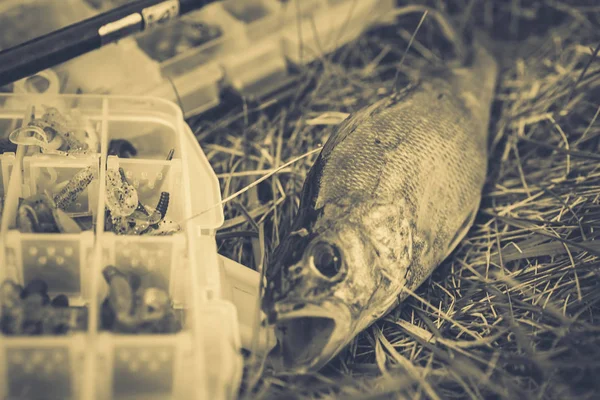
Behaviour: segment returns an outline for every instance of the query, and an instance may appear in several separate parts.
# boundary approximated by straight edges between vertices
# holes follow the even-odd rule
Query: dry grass
[[[600,247],[595,240],[600,232],[600,174],[598,148],[600,137],[600,63],[595,57],[600,40],[600,7],[593,2],[529,1],[494,1],[497,7],[489,11],[482,1],[445,1],[454,13],[460,26],[470,26],[476,21],[497,38],[519,38],[538,33],[539,38],[519,45],[503,55],[504,69],[494,109],[490,136],[492,155],[480,213],[468,236],[422,287],[394,312],[365,331],[325,371],[311,376],[283,376],[265,372],[252,398],[381,398],[450,399],[454,398],[551,399],[597,398],[600,385],[596,376],[600,371],[600,262]],[[221,180],[224,199],[285,163],[323,144],[332,128],[309,126],[304,122],[324,111],[351,112],[389,92],[398,64],[421,16],[399,18],[397,26],[376,29],[303,72],[314,85],[293,99],[264,111],[243,107],[217,119],[191,121],[205,151]],[[219,252],[256,269],[263,244],[268,255],[296,211],[299,190],[316,153],[290,165],[224,205],[227,220],[219,233]],[[401,65],[406,69],[419,60],[434,62],[441,57],[440,46],[434,34],[436,27],[426,19]]]

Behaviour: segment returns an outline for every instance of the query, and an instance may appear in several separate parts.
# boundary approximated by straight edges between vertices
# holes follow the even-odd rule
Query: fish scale
[[[279,343],[272,355],[283,367],[301,372],[320,368],[339,352],[353,337],[391,309],[421,284],[458,244],[471,226],[478,208],[486,175],[489,115],[498,72],[496,60],[475,41],[469,66],[423,70],[416,83],[357,112],[336,127],[307,176],[292,229],[275,250],[267,271],[267,286],[262,304],[270,323],[275,324]]]

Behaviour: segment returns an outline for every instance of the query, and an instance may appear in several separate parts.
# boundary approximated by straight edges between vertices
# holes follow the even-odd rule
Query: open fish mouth
[[[302,310],[278,316],[275,326],[275,331],[277,339],[277,345],[270,356],[274,364],[286,370],[292,370],[299,373],[304,373],[310,370],[315,370],[320,368],[330,361],[351,336],[350,325],[345,313],[334,314],[319,307],[311,307]]]
[[[281,349],[284,367],[287,369],[302,366],[309,366],[314,361],[322,356],[324,350],[327,346],[334,331],[336,323],[334,319],[323,317],[299,317],[280,322],[277,326],[277,334]]]

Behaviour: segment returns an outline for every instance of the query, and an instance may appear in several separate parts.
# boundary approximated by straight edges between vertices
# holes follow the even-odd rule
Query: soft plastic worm
[[[53,200],[44,193],[35,195],[21,201],[17,214],[17,227],[22,232],[51,233],[60,232],[59,228],[56,223],[55,215],[53,211],[55,207]]]
[[[160,198],[156,207],[156,210],[160,213],[161,217],[161,219],[165,218],[168,209],[169,203],[170,194],[167,192],[161,192]]]
[[[71,153],[76,154],[86,154],[92,151],[97,151],[98,143],[98,136],[89,123],[82,116],[75,112],[75,118],[72,117],[68,118],[53,107],[48,107],[44,115],[40,118],[35,118],[30,121],[28,125],[17,129],[9,135],[9,139],[13,144],[30,145],[35,145],[40,147],[43,153],[66,155]]]
[[[45,152],[66,155],[67,153],[58,149],[64,144],[60,137],[57,138],[53,133],[49,133],[40,127],[36,126],[26,126],[17,129],[10,133],[9,138],[10,142],[16,145],[33,145],[38,146],[44,150]]]
[[[136,209],[138,207],[139,201],[137,192],[133,186],[123,181],[122,177],[119,171],[112,169],[108,169],[106,172],[106,205],[109,209],[113,218],[131,215]]]
[[[95,151],[98,143],[97,136],[89,126],[87,130],[81,126],[88,125],[83,117],[75,109],[72,116],[68,116],[61,114],[57,108],[53,107],[48,107],[42,118],[33,120],[30,125],[38,126],[46,130],[49,128],[57,135],[59,135],[62,140],[67,146],[64,150],[70,153],[88,153],[91,151]]]
[[[64,210],[70,206],[76,199],[89,185],[91,183],[95,176],[92,166],[89,166],[75,174],[65,187],[60,192],[53,197],[57,207]]]
[[[128,279],[126,275],[113,266],[108,266],[103,271],[103,276],[110,287],[109,300],[111,306],[117,315],[127,315],[131,314],[133,301],[133,293]]]
[[[121,167],[119,167],[119,173],[121,177],[121,179],[124,185],[127,185],[132,186],[130,182],[128,180],[125,173],[124,169]],[[148,213],[146,209],[138,198],[138,204],[136,210],[140,211],[145,214],[148,215]]]
[[[165,236],[174,234],[181,231],[181,226],[173,221],[163,219],[158,223],[147,230],[144,234],[151,236]]]

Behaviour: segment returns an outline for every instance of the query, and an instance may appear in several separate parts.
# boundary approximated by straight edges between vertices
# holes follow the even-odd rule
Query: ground
[[[512,41],[496,50],[503,68],[492,115],[488,177],[479,214],[467,237],[416,293],[392,313],[361,334],[348,349],[319,374],[308,376],[283,376],[264,369],[258,381],[255,373],[248,373],[243,392],[253,398],[356,398],[585,399],[598,398],[600,363],[600,326],[596,323],[600,310],[600,247],[595,240],[600,222],[600,177],[598,148],[600,135],[600,64],[596,58],[600,43],[600,8],[595,1],[467,1],[430,1],[429,6],[445,8],[466,32],[475,25],[497,40]],[[219,252],[255,269],[276,244],[297,208],[299,191],[316,153],[274,172],[277,167],[312,150],[325,141],[332,128],[307,125],[305,121],[325,111],[352,112],[389,92],[399,63],[406,69],[418,61],[435,62],[444,56],[436,25],[430,17],[419,14],[398,18],[395,25],[371,30],[350,44],[302,71],[305,76],[296,96],[267,107],[251,104],[212,118],[198,118],[190,122],[221,183],[224,198],[251,184],[249,189],[225,204],[226,222],[218,233]],[[268,172],[273,174],[256,186],[252,183]]]

